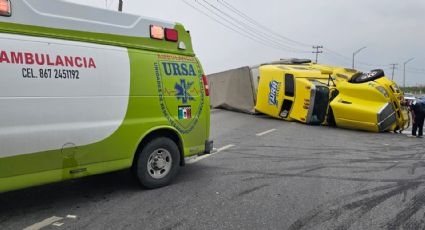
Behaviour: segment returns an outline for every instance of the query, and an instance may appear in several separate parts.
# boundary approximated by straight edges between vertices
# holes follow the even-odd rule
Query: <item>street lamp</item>
[[[354,63],[355,55],[357,54],[364,49],[368,48],[366,47],[366,46],[359,49],[353,53],[352,64],[352,69],[354,69]]]
[[[119,12],[122,12],[123,6],[123,0],[119,0],[119,4],[118,9]]]
[[[406,86],[405,84],[405,80],[406,68],[406,64],[415,59],[413,58],[412,58],[408,59],[408,60],[404,62],[403,75],[403,89],[404,91]]]

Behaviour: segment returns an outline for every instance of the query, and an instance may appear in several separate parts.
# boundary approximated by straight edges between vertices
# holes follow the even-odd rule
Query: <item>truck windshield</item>
[[[294,76],[291,74],[286,74],[285,77],[285,95],[290,97],[294,97],[295,93],[295,89]]]
[[[310,122],[310,124],[317,124],[315,125],[322,124],[325,120],[329,103],[329,90],[328,88],[324,86],[320,86],[316,85],[314,104],[312,115]]]

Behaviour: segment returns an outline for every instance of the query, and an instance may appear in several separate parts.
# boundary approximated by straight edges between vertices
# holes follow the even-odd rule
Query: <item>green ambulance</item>
[[[180,166],[184,165],[184,158],[212,151],[212,143],[209,139],[210,107],[208,83],[201,66],[193,51],[190,34],[181,24],[162,21],[55,0],[0,0],[0,137],[0,192],[130,168],[144,187],[155,188],[168,185],[176,175]]]

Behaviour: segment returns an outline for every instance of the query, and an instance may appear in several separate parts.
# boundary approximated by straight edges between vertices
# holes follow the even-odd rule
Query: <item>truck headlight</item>
[[[376,87],[376,89],[380,92],[387,98],[389,97],[389,95],[387,91],[386,91],[384,87],[380,86]]]

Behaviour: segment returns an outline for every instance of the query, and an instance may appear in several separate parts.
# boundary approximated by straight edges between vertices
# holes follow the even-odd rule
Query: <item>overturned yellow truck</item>
[[[373,70],[367,74],[355,70],[331,66],[315,64],[309,60],[297,59],[291,59],[265,64],[258,67],[258,71],[250,71],[259,73],[257,77],[248,77],[259,81],[252,85],[255,96],[255,111],[263,113],[279,119],[304,123],[314,125],[327,125],[374,132],[399,131],[407,128],[409,121],[407,111],[402,107],[403,95],[396,83],[386,78],[382,70]]]

